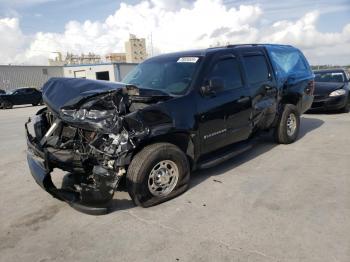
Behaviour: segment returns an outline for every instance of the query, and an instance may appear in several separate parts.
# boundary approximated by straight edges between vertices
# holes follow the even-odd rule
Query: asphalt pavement
[[[115,209],[109,215],[95,217],[79,213],[64,203],[58,201],[39,188],[30,175],[26,162],[24,127],[24,121],[41,107],[17,107],[11,110],[0,110],[0,262],[19,261],[104,261],[158,261],[162,262],[173,261],[303,261],[350,262],[350,114],[309,114],[302,117],[300,139],[292,145],[276,145],[269,134],[262,135],[253,149],[214,168],[195,172],[192,176],[190,189],[182,195],[168,202],[146,209],[134,207],[126,192],[117,192],[113,204]]]

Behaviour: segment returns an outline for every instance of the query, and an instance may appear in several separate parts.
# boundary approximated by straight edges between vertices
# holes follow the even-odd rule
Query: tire
[[[129,166],[126,178],[128,192],[135,205],[146,207],[153,206],[169,200],[181,194],[187,190],[190,173],[190,169],[188,160],[185,154],[175,145],[168,143],[156,143],[145,147],[138,153],[134,157]],[[158,188],[157,183],[164,183],[162,182],[170,184],[164,192],[158,191],[161,187]],[[160,177],[164,177],[164,179],[169,181],[165,181],[156,182]],[[167,175],[171,173],[175,176],[171,178]],[[177,172],[177,180],[176,177],[176,170]]]
[[[281,114],[274,132],[275,141],[278,143],[283,144],[290,144],[296,141],[297,138],[299,134],[300,126],[300,114],[295,106],[291,104],[286,104],[284,107],[282,114]]]
[[[350,109],[349,101],[341,110],[342,113],[349,113]]]
[[[10,102],[4,102],[3,106],[4,104],[3,108],[6,109],[12,109],[13,108],[13,104]]]

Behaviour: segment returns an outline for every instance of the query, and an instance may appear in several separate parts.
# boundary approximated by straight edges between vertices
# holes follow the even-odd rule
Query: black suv
[[[97,214],[107,212],[108,204],[122,177],[126,174],[126,184],[128,192],[136,205],[147,207],[163,202],[178,195],[187,189],[191,170],[211,167],[251,147],[251,138],[260,131],[273,129],[276,141],[285,144],[293,143],[298,137],[301,114],[310,108],[313,101],[314,76],[305,57],[299,50],[290,46],[272,45],[239,45],[204,50],[175,53],[152,58],[139,65],[120,83],[75,79],[50,79],[43,88],[43,98],[47,107],[39,111],[33,120],[34,134],[28,131],[29,121],[26,125],[28,145],[28,162],[32,175],[40,186],[55,197],[86,213]],[[60,189],[56,188],[51,179],[51,172],[55,167],[68,172]]]
[[[14,90],[7,93],[3,94],[0,95],[0,109],[11,109],[14,105],[18,105],[31,104],[34,106],[38,105],[42,103],[42,92],[34,88],[19,88]]]

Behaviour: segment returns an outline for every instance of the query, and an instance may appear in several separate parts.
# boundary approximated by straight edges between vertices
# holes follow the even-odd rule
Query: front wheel
[[[277,143],[284,144],[289,144],[295,142],[298,136],[300,128],[300,114],[295,106],[291,104],[286,104],[288,105],[285,105],[282,113],[280,117],[274,133],[275,139]]]
[[[144,207],[148,207],[162,203],[175,197],[187,190],[190,171],[188,160],[185,154],[175,145],[167,143],[157,143],[145,147],[139,153],[135,155],[128,169],[127,178],[127,187],[130,196],[136,205]]]
[[[12,109],[13,108],[13,104],[10,102],[4,102],[3,107],[5,109]]]
[[[350,102],[347,102],[346,104],[341,110],[342,113],[348,113],[350,110]],[[349,101],[349,99],[346,100]]]

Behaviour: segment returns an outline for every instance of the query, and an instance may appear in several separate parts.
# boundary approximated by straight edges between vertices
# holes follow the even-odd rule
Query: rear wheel
[[[274,133],[275,139],[277,143],[285,144],[289,144],[295,142],[298,136],[300,128],[300,114],[295,106],[291,104],[284,105],[284,109],[279,119],[278,124],[276,128]]]
[[[179,148],[172,144],[166,143],[157,143],[148,146],[141,150],[133,159],[128,169],[127,178],[127,187],[130,196],[136,205],[147,207],[159,204],[175,197],[182,193],[187,189],[190,172],[189,164],[186,156]]]

